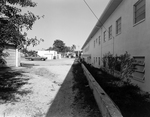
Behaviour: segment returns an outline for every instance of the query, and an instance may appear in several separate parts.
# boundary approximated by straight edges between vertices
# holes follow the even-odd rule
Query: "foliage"
[[[37,19],[40,19],[40,17],[35,15],[31,12],[27,11],[29,12],[23,14],[21,9],[16,7],[15,5],[20,5],[22,7],[35,7],[36,5],[36,3],[35,3],[30,0],[0,0],[0,33],[1,31],[0,38],[0,44],[12,44],[16,45],[20,48],[23,48],[25,43],[27,42],[28,44],[28,41],[32,43],[29,44],[37,45],[33,42],[40,42],[42,40],[39,40],[37,41],[37,38],[32,38],[30,39],[26,38],[27,34],[26,33],[22,33],[22,29],[25,28],[28,30],[31,30],[34,23]]]
[[[80,63],[76,61],[75,62],[72,66],[73,70],[72,68],[73,75],[74,77],[73,78],[74,84],[72,88],[75,93],[75,97],[72,105],[73,109],[77,111],[79,113],[81,112],[79,111],[87,110],[88,113],[85,113],[88,115],[85,117],[99,117],[100,115],[100,110],[99,112],[98,107],[96,103],[94,98],[93,93],[88,84],[88,81],[87,81]]]
[[[31,50],[30,51],[26,49],[23,49],[21,50],[22,52],[25,56],[25,57],[32,56],[37,56],[37,51]]]
[[[44,41],[44,39],[37,39],[37,37],[33,38],[31,38],[29,39],[28,37],[23,45],[24,47],[22,48],[28,49],[26,48],[32,44],[33,47],[39,44],[41,44],[39,43]]]
[[[86,67],[95,79],[104,90],[115,103],[119,108],[120,109],[123,116],[124,117],[148,117],[150,116],[150,112],[149,112],[148,108],[150,108],[150,94],[147,92],[142,91],[138,86],[128,82],[129,81],[123,81],[123,80],[119,78],[109,74],[101,69],[94,68],[94,67],[84,62],[83,62]]]
[[[54,50],[65,55],[66,52],[75,52],[76,46],[74,44],[70,47],[65,45],[65,43],[61,40],[58,39],[54,41],[53,46],[54,47],[50,47],[47,49],[45,50]]]
[[[115,74],[114,73],[115,70],[120,72],[121,73],[121,77],[122,79],[127,78],[127,79],[131,77],[133,72],[135,71],[135,67],[133,63],[136,61],[134,59],[129,56],[131,55],[127,53],[129,52],[124,52],[126,53],[119,56],[118,55],[114,56],[110,52],[106,54],[103,56],[103,66],[108,68],[109,69],[111,74]]]
[[[0,47],[2,48],[0,52],[0,62],[5,64],[6,62],[7,61],[3,60],[4,52],[3,54],[4,46],[1,45],[10,44],[15,45],[18,49],[22,49],[24,52],[24,49],[27,50],[27,47],[31,45],[35,46],[39,44],[39,43],[45,41],[42,39],[37,39],[37,37],[33,38],[27,38],[27,33],[23,32],[23,29],[30,30],[32,30],[32,27],[36,20],[40,19],[40,17],[35,15],[31,12],[27,11],[29,12],[23,14],[21,8],[18,8],[17,5],[21,6],[22,7],[35,7],[36,5],[36,3],[31,1],[32,0],[0,0]]]
[[[45,49],[49,51],[54,49],[53,48],[53,47],[49,47],[48,49]]]
[[[64,52],[65,50],[65,43],[61,40],[55,40],[53,44],[53,49],[58,52],[61,53],[59,52]]]
[[[121,76],[122,74],[121,78],[128,78],[132,76],[132,74],[135,70],[135,65],[134,64],[135,60],[134,59],[130,57],[130,53],[129,55],[127,51],[126,53],[120,56],[121,68]]]

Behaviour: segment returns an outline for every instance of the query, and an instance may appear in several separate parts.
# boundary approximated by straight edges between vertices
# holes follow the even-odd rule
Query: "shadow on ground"
[[[0,103],[5,103],[17,101],[19,100],[18,96],[17,98],[16,95],[21,95],[21,96],[25,95],[29,93],[29,91],[22,90],[18,90],[24,85],[27,84],[29,79],[27,78],[22,78],[22,75],[23,71],[14,70],[14,69],[7,67],[4,67],[0,68]]]
[[[75,61],[68,73],[58,92],[49,109],[47,113],[46,117],[101,117],[98,107],[95,101],[91,90],[88,85],[88,83],[83,73],[81,66],[81,64]]]

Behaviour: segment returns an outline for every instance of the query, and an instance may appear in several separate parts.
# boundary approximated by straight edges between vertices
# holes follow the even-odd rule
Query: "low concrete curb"
[[[123,117],[119,109],[115,104],[105,92],[96,81],[94,78],[83,64],[82,63],[82,67],[85,75],[88,81],[89,85],[93,92],[94,96],[99,108],[102,115],[102,117]]]

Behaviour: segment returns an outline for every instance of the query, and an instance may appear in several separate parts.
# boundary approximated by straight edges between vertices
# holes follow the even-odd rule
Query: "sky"
[[[37,6],[33,8],[25,8],[28,10],[32,12],[36,15],[43,16],[44,14],[44,18],[40,18],[42,19],[36,21],[31,31],[27,31],[28,37],[35,37],[44,39],[44,42],[43,42],[39,45],[33,48],[34,47],[29,47],[30,50],[37,50],[46,49],[50,47],[52,47],[53,44],[56,39],[62,40],[65,44],[67,46],[72,46],[73,44],[76,45],[77,49],[80,49],[83,45],[86,40],[94,27],[97,21],[96,17],[95,17],[85,3],[84,0],[31,0],[37,3]],[[100,17],[107,5],[109,1],[110,0],[86,0],[86,1],[98,18]]]

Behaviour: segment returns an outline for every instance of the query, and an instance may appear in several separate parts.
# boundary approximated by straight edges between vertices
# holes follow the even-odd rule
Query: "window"
[[[99,46],[100,44],[100,35],[99,37]]]
[[[99,67],[100,65],[100,56],[99,58]]]
[[[95,47],[95,39],[94,41],[94,49]]]
[[[97,62],[97,56],[96,58],[96,64]]]
[[[136,23],[144,19],[145,19],[145,8],[146,10],[145,5],[145,0],[139,0],[134,6],[134,23]]]
[[[104,42],[106,42],[106,31],[104,31],[103,36],[104,36],[103,39],[104,37]]]
[[[116,33],[117,35],[121,33],[121,16],[116,22]]]
[[[113,38],[112,37],[112,24],[109,28],[109,39]]]

